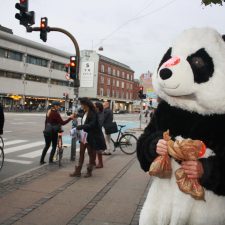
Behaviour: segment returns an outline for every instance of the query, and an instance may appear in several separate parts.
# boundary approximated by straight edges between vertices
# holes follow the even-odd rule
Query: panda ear
[[[172,47],[170,47],[164,55],[159,65],[158,69],[159,71],[159,69],[162,65],[162,64],[171,58]]]
[[[225,41],[225,35],[222,35],[223,40]]]

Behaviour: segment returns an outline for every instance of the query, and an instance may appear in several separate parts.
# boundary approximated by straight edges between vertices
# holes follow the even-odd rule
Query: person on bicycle
[[[84,110],[84,114],[82,118],[82,124],[77,126],[77,130],[82,130],[84,133],[85,138],[80,139],[80,151],[79,162],[78,166],[75,166],[75,170],[74,172],[70,174],[70,176],[75,177],[80,177],[81,175],[81,171],[84,161],[85,150],[87,147],[89,158],[89,163],[87,167],[87,172],[85,176],[85,177],[89,177],[92,176],[92,171],[95,164],[96,151],[101,150],[105,150],[106,148],[105,142],[104,140],[104,136],[102,132],[101,126],[99,125],[97,113],[95,109],[94,104],[87,98],[82,98],[80,101],[81,106]]]
[[[60,115],[59,110],[61,106],[60,102],[56,101],[53,101],[51,107],[48,111],[46,115],[45,126],[44,134],[45,142],[45,146],[42,152],[41,158],[40,160],[40,164],[42,164],[46,163],[44,160],[44,159],[49,148],[52,142],[52,148],[49,159],[49,163],[53,163],[53,158],[56,150],[58,138],[58,132],[62,131],[61,130],[61,126],[66,124],[74,118],[74,115],[69,116],[67,120],[63,121]],[[51,128],[47,130],[48,127],[50,127]],[[55,128],[58,127],[57,129]]]
[[[0,135],[4,134],[3,133],[3,129],[5,120],[4,114],[3,107],[0,102]]]

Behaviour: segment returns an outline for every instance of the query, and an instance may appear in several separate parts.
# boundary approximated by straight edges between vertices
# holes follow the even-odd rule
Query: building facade
[[[67,93],[70,99],[74,98],[73,84],[66,79],[65,64],[69,62],[70,55],[68,53],[19,37],[9,32],[1,31],[0,32],[0,99],[5,108],[9,108],[21,106],[27,108],[33,108],[42,105],[46,106],[53,100],[58,100],[63,101],[63,96]]]
[[[99,54],[94,51],[85,50],[81,52],[81,86],[78,94],[82,97],[89,97],[95,100],[106,101],[110,101],[112,106],[113,110],[123,110],[132,111],[132,107],[134,98],[134,71],[128,66]],[[89,72],[89,82],[91,79],[91,83],[87,84],[87,82],[82,81],[83,79],[88,80],[85,77],[85,70],[88,71],[88,68],[91,68]],[[90,66],[87,68],[86,66]]]

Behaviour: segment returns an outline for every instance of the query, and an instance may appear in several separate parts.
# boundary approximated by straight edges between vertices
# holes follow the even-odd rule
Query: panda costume
[[[150,123],[139,138],[137,146],[137,156],[142,169],[147,172],[151,164],[158,155],[156,152],[156,145],[163,136],[163,132],[169,130],[171,136],[173,140],[190,138],[194,140],[202,140],[206,146],[206,152],[200,160],[204,172],[199,181],[205,190],[205,201],[201,200],[196,200],[189,195],[184,193],[179,190],[174,173],[181,165],[172,158],[172,177],[169,179],[161,179],[157,177],[152,177],[152,183],[148,195],[141,212],[139,225],[225,225],[225,47],[224,36],[222,36],[216,31],[210,28],[194,28],[185,31],[178,37],[171,48],[169,48],[159,65],[157,72],[153,76],[153,85],[156,92],[161,99],[159,104]]]

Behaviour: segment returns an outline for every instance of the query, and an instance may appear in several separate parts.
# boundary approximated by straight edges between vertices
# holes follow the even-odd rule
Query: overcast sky
[[[135,71],[136,77],[149,70],[154,71],[165,51],[176,36],[183,30],[192,27],[197,27],[208,26],[216,28],[221,34],[225,34],[225,4],[223,7],[214,5],[205,7],[201,4],[201,0],[104,0],[30,0],[29,9],[36,12],[36,26],[40,25],[40,17],[48,16],[49,26],[61,27],[68,30],[74,35],[78,42],[81,50],[86,49],[92,49],[97,50],[100,45],[104,46],[104,50],[101,54],[119,61],[128,65]],[[26,33],[25,28],[21,26],[14,16],[17,11],[14,6],[20,0],[0,0],[1,5],[0,12],[0,24],[13,29],[14,34],[32,40],[43,43],[39,38],[39,32]],[[66,51],[73,53],[73,46],[69,39],[62,34],[51,32],[48,36],[48,40],[46,44],[57,48]]]

